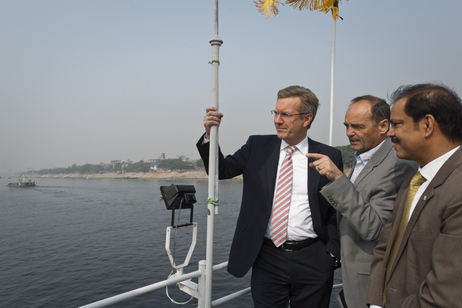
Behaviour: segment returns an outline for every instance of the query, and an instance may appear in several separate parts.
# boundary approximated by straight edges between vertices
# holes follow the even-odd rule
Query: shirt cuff
[[[369,308],[383,308],[380,306],[374,305],[370,305]]]

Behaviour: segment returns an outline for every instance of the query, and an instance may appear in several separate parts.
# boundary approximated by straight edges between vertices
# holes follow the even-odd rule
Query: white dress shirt
[[[318,237],[314,231],[308,197],[308,158],[305,156],[308,152],[308,140],[306,137],[303,141],[296,145],[297,149],[292,155],[293,171],[293,181],[291,201],[289,213],[287,235],[287,239],[293,241],[300,241],[309,238],[313,238]],[[278,174],[286,153],[285,148],[289,145],[282,139],[281,144],[278,167]],[[270,238],[270,225],[267,226],[266,237]],[[276,194],[277,182],[277,178],[276,181],[274,196]]]
[[[410,211],[409,218],[410,219],[417,203],[420,199],[429,184],[433,179],[436,174],[446,161],[458,150],[460,146],[458,146],[452,150],[428,163],[423,167],[418,170],[426,180],[419,188],[416,193],[413,200]]]

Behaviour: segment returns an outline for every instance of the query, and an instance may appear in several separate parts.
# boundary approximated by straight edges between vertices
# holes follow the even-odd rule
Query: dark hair
[[[311,113],[313,116],[313,121],[315,117],[317,110],[319,106],[319,101],[315,94],[309,89],[296,85],[290,86],[285,88],[278,91],[277,98],[279,99],[293,97],[300,97],[301,103],[298,111],[301,113]]]
[[[380,121],[384,120],[385,119],[389,121],[390,119],[390,115],[391,113],[389,104],[383,99],[375,96],[369,95],[364,95],[355,98],[351,100],[350,105],[350,106],[359,101],[364,100],[368,101],[371,105],[371,118],[374,125],[378,125]]]
[[[391,100],[393,104],[403,98],[407,99],[404,109],[405,113],[412,118],[415,123],[429,114],[433,116],[438,124],[442,133],[452,142],[460,142],[462,139],[462,107],[461,100],[455,91],[442,84],[418,84],[416,85],[407,85],[399,87],[391,96]]]

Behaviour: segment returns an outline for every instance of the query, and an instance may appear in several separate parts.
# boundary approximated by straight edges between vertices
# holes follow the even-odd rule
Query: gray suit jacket
[[[411,216],[396,257],[385,293],[387,300],[386,308],[437,307],[452,308],[461,307],[462,303],[462,209],[462,148],[458,149],[446,162],[440,169],[420,198]],[[374,256],[371,269],[371,285],[368,300],[369,304],[382,305],[382,292],[384,284],[385,267],[389,258],[389,248],[398,228],[397,217],[401,218],[410,180],[403,184],[398,194],[391,219],[385,228],[374,251]]]
[[[403,181],[409,176],[415,173],[418,165],[397,158],[393,145],[388,138],[371,158],[353,183],[345,175],[323,188],[320,192],[331,204],[337,210],[341,245],[342,275],[344,294],[348,308],[365,308],[369,286],[369,274],[373,251],[380,234],[386,223],[390,218],[396,195]]]

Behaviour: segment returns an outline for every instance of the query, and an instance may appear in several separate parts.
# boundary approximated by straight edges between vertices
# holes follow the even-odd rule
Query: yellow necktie
[[[398,231],[393,242],[389,258],[386,269],[386,276],[385,280],[384,289],[385,289],[391,274],[391,270],[403,237],[406,228],[409,220],[410,211],[415,195],[419,188],[426,180],[418,171],[413,177],[410,183],[402,217],[399,226]],[[384,290],[383,294],[384,298],[384,305],[385,303],[385,290]]]

